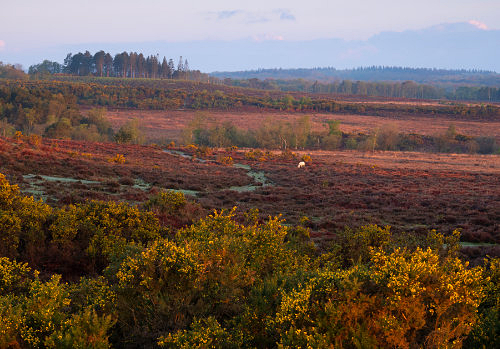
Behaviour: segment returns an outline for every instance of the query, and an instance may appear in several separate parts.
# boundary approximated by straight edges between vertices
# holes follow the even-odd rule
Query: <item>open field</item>
[[[431,229],[446,233],[460,228],[464,242],[500,243],[500,156],[485,156],[391,152],[364,153],[355,151],[329,152],[323,151],[309,152],[313,161],[303,170],[297,168],[298,158],[278,152],[258,154],[253,160],[246,151],[213,150],[193,158],[193,152],[185,149],[171,149],[104,143],[46,140],[39,146],[33,146],[28,142],[0,139],[0,172],[6,174],[11,183],[18,184],[24,193],[38,197],[57,205],[82,202],[88,199],[116,200],[141,203],[159,189],[170,189],[182,191],[200,204],[205,211],[238,206],[240,212],[257,207],[263,216],[282,214],[288,223],[297,224],[303,215],[308,217],[313,238],[320,243],[324,243],[345,226],[355,227],[368,224],[391,225],[394,233],[407,232],[423,236]],[[124,154],[125,163],[111,162],[117,154]],[[231,156],[235,164],[223,165],[220,159]]]
[[[212,111],[208,112],[198,111],[161,111],[110,109],[107,113],[108,118],[116,129],[128,120],[135,119],[139,120],[148,138],[154,140],[179,140],[182,131],[196,115],[203,115],[210,121],[219,123],[230,122],[239,128],[248,129],[258,129],[267,118],[283,122],[293,122],[306,115],[311,115],[312,130],[327,130],[325,122],[329,120],[340,120],[340,130],[347,133],[369,133],[381,126],[389,124],[395,125],[399,131],[406,134],[413,133],[432,136],[444,134],[450,125],[454,125],[458,133],[473,137],[487,136],[495,138],[500,144],[500,121],[484,121],[456,119],[452,117],[401,116],[401,117],[342,114],[310,113],[265,112],[232,112]]]

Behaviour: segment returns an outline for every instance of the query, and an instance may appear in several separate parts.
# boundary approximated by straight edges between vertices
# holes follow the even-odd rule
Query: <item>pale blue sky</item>
[[[250,37],[259,40],[270,39],[303,40],[322,38],[364,39],[382,31],[397,31],[422,28],[441,23],[475,21],[482,23],[489,29],[500,29],[500,0],[347,0],[305,0],[255,0],[251,1],[221,0],[168,1],[154,0],[88,0],[84,1],[56,0],[26,0],[22,1],[0,0],[0,45],[2,50],[41,46],[93,42],[120,42],[165,40],[169,41],[214,40],[230,40]]]
[[[45,58],[62,62],[66,52],[96,48],[113,51],[122,50],[154,50],[145,54],[157,53],[168,56],[187,55],[202,69],[221,69],[212,65],[205,67],[200,66],[204,52],[190,53],[190,43],[177,51],[175,47],[185,42],[208,40],[225,41],[249,39],[259,43],[272,40],[287,41],[299,41],[332,38],[357,41],[367,39],[381,32],[394,31],[417,30],[444,23],[468,22],[487,30],[500,30],[500,0],[268,0],[239,1],[235,0],[167,0],[87,0],[83,1],[59,0],[0,0],[0,61],[11,63],[21,63],[26,67]],[[140,43],[165,42],[167,47],[144,45]],[[217,52],[205,52],[218,60]],[[284,61],[278,65],[286,65]]]

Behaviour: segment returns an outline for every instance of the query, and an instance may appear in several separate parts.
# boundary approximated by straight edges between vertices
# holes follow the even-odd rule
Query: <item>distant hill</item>
[[[500,86],[500,74],[492,71],[464,70],[431,69],[421,68],[389,67],[379,67],[374,66],[351,69],[344,69],[340,70],[331,67],[321,68],[277,69],[264,69],[244,71],[226,72],[215,72],[210,75],[223,79],[225,78],[238,79],[258,79],[262,80],[269,79],[291,80],[296,79],[304,79],[313,81],[330,82],[341,80],[368,81],[394,81],[398,82],[411,81],[424,84],[430,84],[443,86],[450,85],[498,86]]]

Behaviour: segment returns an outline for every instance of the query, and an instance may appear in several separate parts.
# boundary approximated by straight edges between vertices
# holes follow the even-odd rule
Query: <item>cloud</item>
[[[296,19],[294,15],[290,12],[291,11],[286,9],[284,10],[280,10],[280,20],[290,20],[295,21]]]
[[[262,35],[257,35],[253,36],[253,40],[257,42],[268,41],[283,41],[284,39],[285,38],[281,35],[265,34],[260,34]]]
[[[220,11],[216,13],[217,15],[217,19],[220,20],[227,19],[233,17],[238,14],[243,12],[240,10],[232,10],[230,11]]]
[[[267,14],[263,13],[249,11],[239,10],[226,10],[222,11],[214,12],[209,13],[209,17],[218,21],[237,20],[248,24],[255,23],[262,23],[270,21],[270,18],[268,18]]]
[[[270,11],[249,11],[241,10],[235,9],[237,10],[226,10],[208,13],[208,18],[218,21],[235,20],[240,21],[244,23],[250,24],[263,23],[275,21],[295,21],[296,19],[289,9],[277,9]]]
[[[5,41],[1,40],[0,41],[0,50],[3,50],[4,49],[6,45]]]
[[[469,24],[473,25],[479,29],[484,30],[488,30],[488,29],[487,25],[481,22],[474,20],[469,20]]]

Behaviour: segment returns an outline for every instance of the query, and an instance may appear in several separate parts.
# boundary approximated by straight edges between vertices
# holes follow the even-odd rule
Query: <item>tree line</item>
[[[278,79],[267,79],[261,80],[256,78],[244,79],[235,79],[227,78],[223,80],[226,85],[233,86],[256,88],[266,90],[291,91],[296,91],[320,94],[333,94],[367,96],[397,98],[430,99],[467,100],[478,101],[495,102],[500,101],[500,88],[489,86],[453,86],[447,88],[443,86],[427,84],[420,84],[413,81],[396,82],[394,81],[361,81],[345,80],[330,82],[320,82],[316,80],[294,79],[290,80]]]
[[[138,78],[182,79],[209,82],[218,84],[222,82],[226,85],[287,92],[296,91],[317,94],[332,94],[399,98],[465,100],[492,102],[500,102],[500,88],[493,86],[497,82],[497,73],[484,71],[421,69],[390,67],[372,67],[341,71],[333,68],[299,69],[291,70],[271,69],[243,72],[204,74],[197,70],[190,70],[188,62],[180,57],[176,67],[173,60],[164,58],[161,62],[158,55],[145,56],[141,53],[131,52],[123,52],[112,57],[108,52],[100,51],[93,55],[88,50],[84,53],[68,54],[63,64],[46,60],[29,68],[29,75],[34,76],[61,74],[80,76]],[[343,79],[331,79],[331,75],[340,73]],[[457,84],[457,81],[468,82],[467,86]],[[409,78],[404,81],[398,81],[397,77]],[[306,78],[295,78],[305,74]],[[324,81],[321,74],[327,74]],[[353,80],[348,78],[358,78],[361,80]],[[428,83],[418,83],[424,80]],[[228,76],[223,80],[219,78]],[[364,75],[369,74],[369,79]]]
[[[30,66],[29,71],[29,75],[44,74],[67,74],[81,76],[115,77],[128,78],[150,78],[187,79],[190,70],[188,60],[180,57],[176,66],[174,60],[164,57],[161,61],[159,55],[151,55],[147,56],[142,53],[132,52],[128,53],[124,51],[113,56],[109,53],[100,50],[93,55],[89,51],[81,52],[76,54],[68,53],[62,65],[56,62],[45,60],[39,64]]]
[[[276,69],[262,69],[245,71],[227,72],[215,72],[213,75],[220,78],[243,79],[249,79],[256,78],[262,80],[268,79],[285,80],[293,80],[302,79],[322,82],[323,83],[346,80],[358,81],[386,81],[399,82],[411,80],[415,82],[435,85],[439,84],[446,85],[455,85],[459,82],[471,86],[498,86],[500,83],[500,74],[492,71],[478,70],[455,70],[428,68],[392,67],[390,66],[373,66],[369,67],[360,67],[352,69],[338,69],[331,67],[318,68]]]

